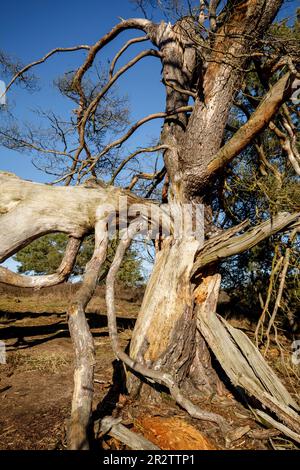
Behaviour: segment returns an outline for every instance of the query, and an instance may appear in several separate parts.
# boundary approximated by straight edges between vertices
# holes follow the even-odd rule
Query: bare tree
[[[150,388],[153,395],[158,393],[150,387],[153,381],[166,386],[179,405],[194,417],[215,422],[225,431],[229,429],[221,416],[196,407],[183,392],[187,383],[199,393],[211,392],[219,388],[219,379],[211,365],[209,347],[234,385],[241,387],[269,410],[276,414],[287,434],[300,440],[299,406],[283,386],[250,341],[215,315],[220,284],[219,261],[248,249],[275,233],[299,229],[299,213],[292,207],[290,212],[281,212],[251,228],[247,221],[223,231],[214,226],[216,219],[212,202],[214,192],[228,166],[250,145],[255,145],[263,166],[280,180],[280,171],[269,161],[260,138],[266,130],[274,132],[290,167],[297,173],[300,164],[295,132],[295,103],[289,101],[298,84],[299,51],[296,43],[272,37],[271,25],[282,4],[282,0],[258,0],[219,2],[187,2],[187,10],[178,2],[158,2],[166,14],[176,13],[175,21],[156,23],[147,19],[147,2],[138,2],[146,17],[123,20],[93,45],[53,50],[43,58],[20,70],[10,83],[8,88],[28,70],[57,53],[88,49],[85,60],[68,81],[68,93],[74,96],[77,104],[75,125],[79,143],[70,156],[71,162],[67,171],[57,179],[70,187],[51,187],[23,181],[11,175],[1,174],[1,241],[0,260],[4,260],[42,234],[57,231],[68,233],[71,238],[63,265],[53,277],[25,278],[1,269],[0,280],[14,284],[46,286],[60,281],[70,274],[79,243],[91,230],[95,229],[95,248],[93,256],[86,268],[82,286],[67,312],[76,358],[74,378],[75,382],[70,432],[70,448],[88,448],[87,429],[91,412],[93,389],[94,348],[84,311],[93,293],[107,249],[106,227],[110,213],[117,211],[120,225],[123,214],[119,211],[118,198],[126,195],[130,206],[140,203],[140,217],[134,220],[129,217],[129,232],[122,238],[107,278],[107,303],[110,333],[115,354],[129,369],[127,388],[135,396]],[[166,109],[142,118],[130,126],[122,135],[111,141],[98,151],[91,143],[90,127],[94,120],[99,120],[99,107],[118,78],[139,61],[150,56],[162,63],[162,79],[166,92]],[[134,235],[144,229],[150,207],[155,207],[162,227],[157,226],[158,234],[171,224],[171,236],[159,238],[156,244],[156,259],[133,334],[129,356],[121,350],[118,343],[114,312],[114,279],[125,251]],[[163,195],[173,209],[173,217],[167,216],[163,208],[126,190],[109,185],[75,186],[69,184],[83,182],[88,175],[97,175],[96,168],[113,149],[121,147],[139,127],[153,119],[164,119],[163,127],[158,145],[138,149],[120,162],[113,173],[111,183],[133,159],[151,152],[163,151],[164,166],[149,174],[137,170],[129,186],[131,190],[138,180],[152,181],[152,186],[147,188],[148,195],[164,180]],[[125,30],[139,30],[143,35],[127,41],[112,61],[107,81],[88,93],[85,80],[100,51]],[[201,204],[205,207],[205,242],[183,230],[176,238],[172,228],[187,202],[191,207]],[[115,72],[118,59],[127,48],[146,39],[152,46],[138,54]],[[246,80],[255,70],[260,84],[257,94],[249,93]],[[242,109],[244,116],[239,128],[232,127],[231,114],[234,108]]]

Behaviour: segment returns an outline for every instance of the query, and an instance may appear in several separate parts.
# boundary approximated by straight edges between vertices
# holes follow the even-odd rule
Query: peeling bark
[[[215,308],[221,281],[220,275],[216,274],[209,279],[207,283],[205,292],[203,292],[203,301],[197,308],[198,327],[225,372],[236,387],[242,387],[251,397],[255,397],[265,407],[276,414],[281,420],[297,434],[299,440],[300,424],[300,418],[296,411],[300,410],[299,406],[291,396],[254,345],[244,333],[228,324],[223,318],[217,316]]]
[[[131,357],[153,368],[158,369],[162,368],[169,371],[175,377],[178,384],[185,378],[193,358],[195,345],[195,319],[193,315],[193,294],[190,282],[190,274],[193,264],[195,254],[199,247],[199,241],[190,239],[184,240],[166,240],[161,251],[157,253],[155,263],[151,277],[148,283],[139,315],[135,327],[130,347]]]
[[[79,141],[69,173],[59,180],[69,183],[78,171],[78,181],[96,168],[98,160],[112,149],[123,144],[141,125],[155,118],[165,118],[159,148],[164,150],[165,169],[169,185],[163,196],[180,205],[188,201],[206,203],[209,224],[212,218],[210,185],[218,171],[238,155],[269,122],[293,89],[295,72],[291,71],[279,79],[266,94],[252,115],[227,143],[222,146],[229,112],[255,45],[276,15],[283,0],[244,0],[225,4],[223,14],[216,18],[217,3],[212,1],[208,8],[211,30],[206,41],[199,31],[204,24],[199,18],[199,25],[190,17],[184,17],[175,24],[165,23],[155,24],[148,20],[136,19],[123,20],[92,46],[78,46],[74,48],[58,48],[21,70],[9,85],[31,67],[43,62],[57,52],[88,49],[87,57],[75,73],[72,85],[80,97],[76,112]],[[211,366],[208,344],[233,383],[255,397],[292,429],[293,437],[299,432],[297,406],[253,346],[240,332],[233,329],[215,314],[220,282],[218,275],[209,276],[207,266],[213,274],[219,260],[251,248],[265,238],[299,221],[299,214],[280,214],[240,235],[236,233],[245,229],[246,223],[209,239],[204,246],[197,240],[183,234],[178,240],[171,237],[164,240],[157,256],[133,335],[129,356],[119,348],[114,313],[113,285],[121,257],[128,243],[122,240],[108,276],[107,297],[109,325],[114,353],[132,370],[168,387],[173,398],[194,417],[224,424],[221,418],[196,407],[182,394],[180,387],[189,378],[200,389],[210,390],[220,384]],[[94,254],[86,269],[82,285],[68,309],[69,326],[75,352],[74,390],[69,439],[71,449],[88,449],[87,433],[92,406],[93,391],[94,345],[85,316],[85,308],[94,291],[107,248],[106,220],[108,215],[115,211],[120,219],[119,196],[128,196],[128,204],[145,203],[144,220],[149,220],[147,210],[152,204],[114,187],[52,187],[21,180],[13,175],[0,173],[1,262],[40,236],[57,231],[67,233],[71,238],[63,261],[57,272],[48,276],[23,277],[0,266],[0,280],[14,285],[42,287],[62,282],[71,272],[81,240],[94,229],[96,237]],[[137,61],[149,55],[157,56],[162,62],[163,81],[166,87],[166,112],[153,114],[139,120],[120,138],[110,143],[95,157],[90,154],[85,139],[85,125],[112,84]],[[110,80],[89,105],[82,86],[86,73],[92,66],[99,51],[122,32],[129,29],[142,30],[147,36],[129,40],[114,58],[110,71]],[[114,64],[129,45],[149,38],[159,50],[142,52],[113,75]],[[132,391],[141,383],[131,375],[128,384]],[[88,155],[86,160],[78,160],[84,149]],[[118,169],[113,179],[134,154],[133,153]],[[191,97],[196,101],[193,108],[188,105]]]

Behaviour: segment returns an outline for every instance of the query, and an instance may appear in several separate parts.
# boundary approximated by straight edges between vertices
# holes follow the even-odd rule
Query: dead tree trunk
[[[270,1],[253,0],[239,4],[228,12],[227,20],[218,28],[218,34],[214,37],[212,50],[208,52],[191,18],[184,18],[173,25],[161,23],[150,37],[160,50],[163,68],[163,79],[166,86],[166,111],[188,104],[190,96],[196,100],[191,115],[184,113],[166,117],[161,136],[161,142],[170,146],[164,153],[164,160],[170,182],[169,200],[179,204],[187,203],[194,204],[200,203],[205,205],[205,232],[208,239],[213,232],[210,188],[218,170],[242,150],[256,134],[266,126],[274,113],[291,92],[293,79],[288,74],[274,85],[251,118],[227,144],[222,146],[229,111],[248,59],[247,52],[261,35],[277,13],[282,0]],[[165,243],[157,256],[154,268],[147,288],[139,317],[132,338],[130,352],[134,358],[159,370],[171,370],[180,385],[191,376],[196,386],[203,385],[203,389],[217,388],[218,380],[210,365],[208,349],[201,332],[197,332],[195,308],[200,291],[205,290],[206,268],[199,272],[197,278],[192,280],[192,266],[196,259],[197,245],[187,241],[183,232],[181,240]],[[128,388],[136,392],[138,386],[136,379],[130,378]],[[210,274],[217,273],[218,265],[210,263]]]
[[[108,291],[107,297],[110,329],[115,353],[130,369],[168,387],[174,399],[194,417],[218,423],[223,430],[226,426],[221,417],[194,406],[181,390],[181,386],[190,374],[197,386],[197,379],[204,370],[208,379],[204,380],[206,387],[215,382],[211,374],[206,347],[203,342],[203,335],[218,358],[218,352],[208,330],[199,325],[199,306],[208,305],[213,316],[218,292],[214,290],[213,303],[207,303],[209,284],[202,274],[205,269],[214,264],[217,259],[238,253],[276,232],[294,224],[300,215],[283,213],[240,236],[235,235],[248,224],[244,224],[204,242],[192,237],[174,239],[173,235],[167,237],[158,253],[153,272],[145,294],[142,311],[138,319],[131,346],[130,357],[121,351],[116,340],[116,326],[113,317],[113,290]],[[95,249],[91,260],[87,265],[82,285],[72,302],[67,312],[75,356],[74,389],[69,437],[70,449],[88,449],[87,433],[92,407],[93,389],[94,351],[93,340],[85,316],[85,308],[95,289],[101,265],[106,256],[107,238],[107,223],[113,211],[119,221],[125,214],[120,212],[118,202],[120,195],[127,194],[129,203],[139,202],[138,209],[140,216],[147,226],[149,214],[149,201],[143,206],[144,201],[114,188],[89,189],[82,187],[69,188],[51,187],[22,180],[10,174],[0,173],[1,261],[42,234],[58,231],[68,233],[72,237],[62,265],[65,277],[70,274],[80,242],[80,238],[95,229]],[[298,432],[297,417],[295,413],[296,405],[285,390],[275,382],[271,395],[266,396],[262,389],[243,383],[246,389],[279,416],[294,432]],[[61,283],[60,269],[54,277],[40,276],[26,278],[5,270],[0,272],[0,279],[6,282],[27,287],[53,285],[53,279]],[[108,290],[112,286],[120,261],[117,257],[108,276]],[[155,205],[155,210],[166,229],[171,225],[166,212]],[[264,370],[263,358],[255,359],[259,366],[256,372]],[[62,192],[69,204],[62,206],[59,199]],[[230,358],[225,357],[224,370],[231,376],[226,364],[230,364]],[[127,240],[121,250],[122,254],[128,245]],[[16,228],[15,215],[20,217]],[[130,203],[127,210],[130,223]],[[132,387],[138,383],[132,381]]]
[[[164,150],[165,167],[161,174],[167,173],[170,183],[169,204],[177,207],[179,217],[186,203],[194,207],[199,203],[205,206],[204,223],[205,238],[201,241],[183,229],[177,237],[173,233],[161,242],[133,335],[129,356],[120,350],[117,339],[113,301],[113,284],[119,260],[115,259],[108,278],[107,297],[110,333],[115,354],[132,370],[168,387],[173,397],[193,416],[214,421],[223,426],[222,419],[197,409],[183,396],[180,388],[191,380],[196,387],[205,390],[217,389],[218,380],[211,366],[207,343],[234,384],[242,385],[247,393],[254,396],[290,427],[294,435],[299,432],[297,405],[274,377],[272,385],[266,377],[267,368],[263,360],[236,331],[221,323],[215,313],[219,289],[218,260],[244,251],[274,233],[298,223],[299,214],[278,213],[274,218],[238,235],[246,229],[246,223],[217,235],[214,230],[212,208],[212,187],[218,172],[243,150],[265,128],[294,89],[297,73],[287,57],[288,71],[278,80],[272,80],[266,93],[250,117],[228,141],[224,144],[226,126],[231,107],[255,47],[276,16],[282,0],[244,0],[226,3],[217,20],[213,1],[209,5],[211,31],[203,33],[204,23],[191,16],[183,18],[173,25],[163,22],[155,24],[148,20],[132,19],[123,21],[91,46],[80,46],[88,49],[88,55],[73,77],[72,88],[78,95],[77,122],[79,145],[75,152],[70,172],[60,179],[69,183],[77,171],[79,182],[89,173],[93,173],[99,160],[112,149],[121,145],[143,124],[154,118],[165,118],[159,148]],[[119,206],[119,197],[127,195],[129,205],[144,202],[138,211],[148,222],[151,204],[117,188],[51,187],[20,180],[12,175],[0,174],[0,206],[1,226],[0,261],[4,260],[38,237],[55,231],[67,233],[71,238],[63,263],[55,275],[27,279],[0,268],[0,280],[18,285],[39,287],[63,281],[70,273],[81,241],[92,229],[96,231],[95,250],[92,259],[87,266],[82,287],[68,310],[69,325],[75,352],[75,381],[70,432],[70,448],[88,448],[87,432],[92,404],[94,355],[93,342],[85,316],[84,310],[93,292],[105,254],[107,239],[103,234],[108,215],[115,211],[119,224],[124,214]],[[93,116],[101,99],[120,76],[142,58],[150,55],[161,60],[166,94],[166,111],[148,116],[135,123],[122,137],[110,143],[97,155],[90,155],[85,137],[86,124]],[[142,39],[131,39],[117,54],[111,66],[109,81],[91,101],[85,95],[83,81],[85,74],[93,64],[97,53],[126,28],[142,30],[159,51],[144,51],[113,75],[114,64],[128,46]],[[141,381],[131,375],[127,385],[133,394],[139,392]],[[219,338],[229,345],[228,351],[217,344]],[[238,364],[232,364],[232,351],[239,355]],[[239,382],[237,377],[244,372],[243,367],[247,369],[246,379]],[[158,207],[158,212],[163,221],[166,213]],[[121,242],[119,255],[127,248]],[[116,173],[129,161],[129,157],[120,166]],[[189,99],[194,99],[194,107],[189,106]],[[21,75],[21,70],[9,85]],[[86,157],[79,159],[85,149]],[[22,71],[47,59],[32,64]],[[236,350],[235,343],[244,351]]]

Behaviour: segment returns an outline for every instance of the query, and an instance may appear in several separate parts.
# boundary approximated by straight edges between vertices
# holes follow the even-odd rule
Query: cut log
[[[176,417],[163,417],[147,416],[136,419],[135,427],[142,432],[148,439],[156,444],[163,450],[215,450],[217,449],[216,445],[212,442],[202,433],[200,431],[184,420]]]

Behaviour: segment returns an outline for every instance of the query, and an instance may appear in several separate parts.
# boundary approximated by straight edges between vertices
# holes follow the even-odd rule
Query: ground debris
[[[135,422],[135,428],[142,432],[144,436],[163,450],[217,450],[217,445],[211,441],[202,433],[184,420],[176,417],[171,418],[152,416],[140,417]]]

